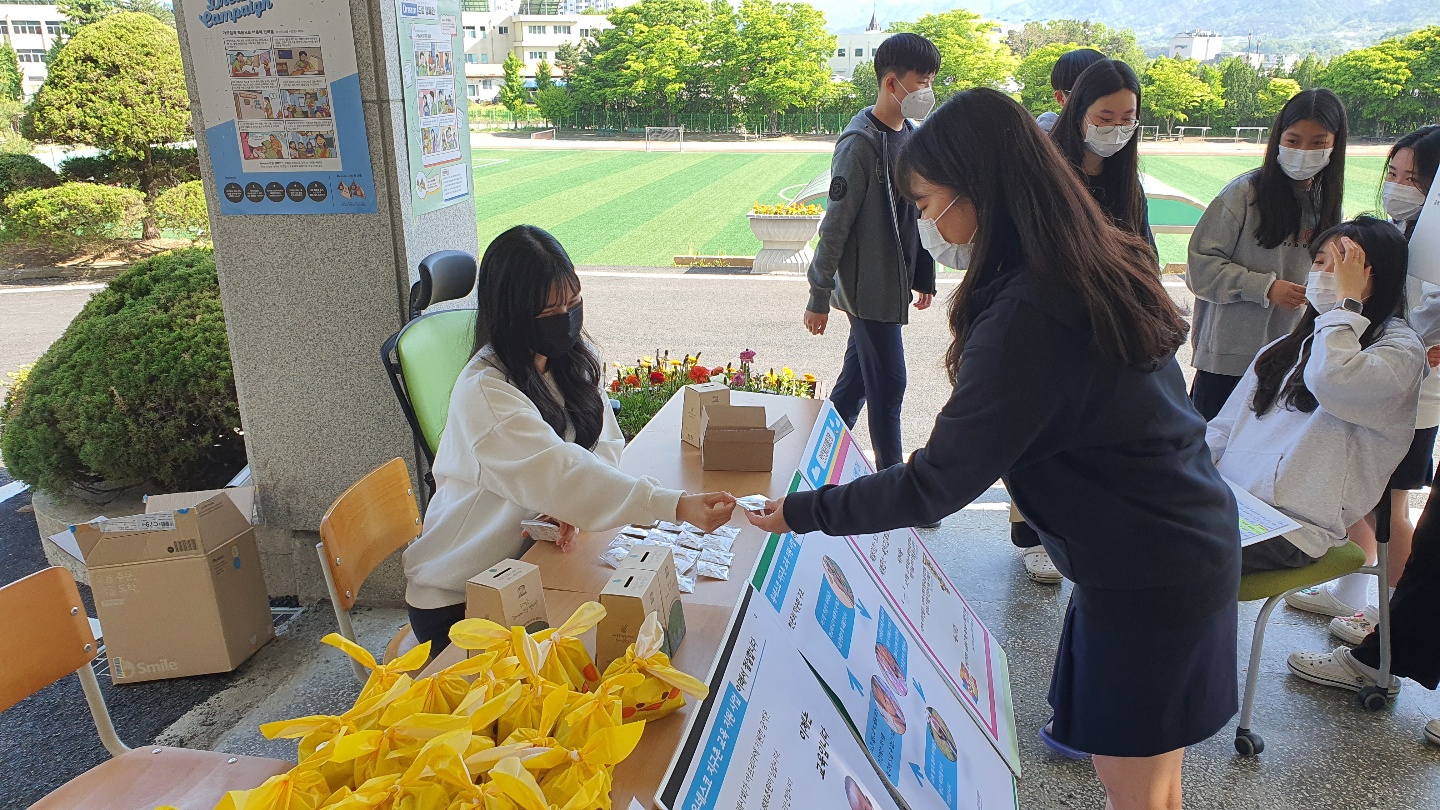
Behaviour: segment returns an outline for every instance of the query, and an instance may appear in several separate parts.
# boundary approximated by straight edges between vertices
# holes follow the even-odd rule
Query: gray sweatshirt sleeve
[[[1276,276],[1271,273],[1254,272],[1233,260],[1243,239],[1252,237],[1246,234],[1244,213],[1247,206],[1247,189],[1234,184],[1214,200],[1202,215],[1193,232],[1189,244],[1186,284],[1197,298],[1216,304],[1222,304],[1246,301],[1270,307],[1267,293]]]
[[[829,313],[831,295],[836,285],[836,276],[845,247],[866,195],[876,157],[870,146],[857,136],[840,140],[832,159],[832,178],[827,209],[819,230],[819,242],[808,273],[810,289],[807,311],[822,314]]]
[[[1409,321],[1426,347],[1440,345],[1440,288],[1425,281],[1422,288],[1424,293],[1420,303],[1411,310]]]
[[[1316,322],[1311,356],[1304,373],[1305,384],[1325,411],[1347,422],[1369,428],[1381,429],[1393,426],[1398,420],[1412,426],[1425,364],[1425,352],[1413,331],[1407,327],[1389,330],[1368,348],[1361,348],[1360,337],[1371,322],[1361,315],[1337,307],[1319,317]]]
[[[1215,418],[1207,424],[1206,442],[1210,450],[1213,462],[1218,466],[1226,451],[1234,425],[1241,413],[1250,406],[1257,380],[1252,364]]]

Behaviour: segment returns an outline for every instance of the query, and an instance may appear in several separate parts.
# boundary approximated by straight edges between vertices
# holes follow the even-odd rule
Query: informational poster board
[[[1245,547],[1301,528],[1300,524],[1272,507],[1226,478],[1227,483],[1235,496],[1238,508],[1241,546]]]
[[[703,704],[656,801],[670,810],[799,810],[810,807],[837,810],[900,810],[896,802],[853,732],[773,616],[751,591],[716,669],[709,698]]]
[[[914,810],[1011,809],[1016,806],[1015,779],[990,734],[970,718],[979,686],[961,662],[961,677],[971,690],[963,700],[953,692],[946,676],[926,652],[926,643],[911,630],[855,548],[844,540],[817,534],[783,536],[760,595],[822,681],[838,696],[880,769]]]
[[[1429,194],[1414,231],[1410,238],[1409,253],[1409,274],[1432,284],[1440,285],[1440,172],[1437,172],[1436,179],[1432,182]],[[1419,303],[1412,301],[1412,306]]]
[[[460,26],[461,12],[459,0],[397,0],[397,12],[411,188],[412,208],[417,215],[470,199],[471,161],[467,99],[464,83],[464,47]]]
[[[186,20],[185,29],[194,71],[221,215],[375,213],[377,209],[368,141],[362,107],[349,5],[335,0],[298,0],[221,3],[212,1],[199,13]]]
[[[846,538],[886,597],[897,606],[897,617],[919,641],[920,653],[929,657],[1018,777],[1020,768],[1007,659],[1003,650],[913,529],[900,529],[880,534]],[[825,403],[799,465],[803,484],[815,489],[828,484],[845,484],[874,471],[831,404]],[[782,557],[778,551],[772,569]]]

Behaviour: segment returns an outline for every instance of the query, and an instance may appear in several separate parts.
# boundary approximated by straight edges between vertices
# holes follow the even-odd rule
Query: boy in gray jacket
[[[820,241],[809,271],[810,295],[803,321],[811,334],[824,334],[832,305],[849,316],[850,334],[842,370],[829,398],[842,418],[853,428],[862,407],[868,406],[868,423],[877,469],[902,463],[900,413],[907,379],[901,335],[912,299],[917,310],[929,307],[936,289],[933,259],[919,244],[918,209],[900,195],[895,170],[897,155],[913,129],[909,119],[923,119],[935,104],[930,85],[940,66],[940,54],[932,42],[916,34],[896,34],[884,41],[875,53],[874,63],[880,90],[876,103],[855,116],[842,134],[833,154],[828,208],[820,229]]]

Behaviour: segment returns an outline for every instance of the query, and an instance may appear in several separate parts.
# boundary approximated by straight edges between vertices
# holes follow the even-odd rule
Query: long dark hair
[[[1372,287],[1370,296],[1364,301],[1362,313],[1371,323],[1360,338],[1361,348],[1368,348],[1382,335],[1391,317],[1403,317],[1406,311],[1405,288],[1408,259],[1408,243],[1398,230],[1387,222],[1370,216],[1361,216],[1351,221],[1341,223],[1328,229],[1311,243],[1312,260],[1332,240],[1348,237],[1364,250],[1367,264],[1372,268]],[[1262,416],[1277,406],[1308,413],[1316,409],[1318,402],[1305,384],[1304,371],[1310,357],[1315,322],[1320,313],[1307,303],[1305,314],[1291,333],[1274,344],[1260,355],[1255,364],[1257,383],[1251,406],[1255,413]]]
[[[1251,181],[1257,201],[1258,219],[1255,234],[1260,246],[1271,250],[1291,238],[1301,238],[1301,206],[1295,195],[1293,182],[1279,164],[1279,151],[1284,131],[1300,122],[1308,120],[1316,122],[1334,135],[1334,144],[1329,163],[1312,181],[1311,194],[1318,192],[1316,233],[1326,231],[1341,221],[1348,120],[1344,105],[1332,91],[1322,88],[1301,91],[1287,102],[1273,122],[1263,164],[1252,176]]]
[[[954,338],[946,358],[952,382],[958,374],[964,347],[974,319],[986,306],[984,291],[1000,274],[1022,264],[1039,277],[1061,283],[1079,295],[1088,311],[1096,348],[1126,364],[1148,368],[1173,353],[1184,339],[1188,328],[1154,272],[1151,248],[1138,237],[1115,228],[1047,136],[1035,126],[1027,112],[1007,95],[978,87],[955,95],[914,132],[901,154],[899,175],[905,194],[913,200],[916,177],[942,187],[975,206],[978,218],[970,268],[951,300],[950,323]]]
[[[1133,69],[1123,61],[1106,59],[1093,64],[1081,73],[1059,118],[1050,133],[1058,148],[1078,173],[1083,173],[1083,162],[1086,151],[1084,130],[1088,127],[1087,109],[1099,99],[1126,89],[1133,92],[1136,98],[1137,115],[1140,108],[1141,88],[1139,80]],[[1133,137],[1119,152],[1102,160],[1102,170],[1098,180],[1105,195],[1107,212],[1116,225],[1143,238],[1144,200],[1138,172],[1138,137]]]
[[[1415,172],[1421,184],[1421,189],[1428,195],[1432,190],[1430,186],[1440,167],[1440,125],[1430,125],[1419,129],[1400,138],[1392,147],[1387,156],[1382,178],[1388,170],[1397,153],[1404,149],[1412,149]],[[1416,221],[1403,222],[1406,239],[1412,236]]]
[[[574,443],[590,449],[596,445],[601,433],[604,403],[600,393],[601,364],[596,351],[585,333],[567,354],[548,359],[547,369],[559,394],[559,400],[536,368],[533,346],[536,320],[557,290],[571,296],[580,290],[580,280],[566,251],[552,235],[537,227],[521,224],[497,236],[486,249],[478,272],[478,305],[474,352],[490,347],[510,381],[537,407],[543,419],[563,438],[568,428],[574,429]]]

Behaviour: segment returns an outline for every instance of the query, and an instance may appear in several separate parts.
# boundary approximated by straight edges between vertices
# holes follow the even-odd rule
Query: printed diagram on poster
[[[907,627],[892,600],[884,594],[853,547],[843,541],[816,533],[802,536],[783,535],[760,594],[811,667],[841,701],[879,768],[914,810],[1011,809],[1015,806],[1015,780],[990,735],[971,717],[971,707],[955,694],[945,675],[926,653],[923,642]]]
[[[278,6],[251,3],[203,11],[185,27],[204,113],[204,122],[222,214],[372,213],[376,211],[369,147],[360,98],[354,41],[348,6],[337,7],[314,0],[290,0]]]
[[[897,606],[898,618],[917,639],[921,654],[929,656],[943,674],[950,687],[1016,773],[1020,770],[1007,658],[1003,650],[913,530],[899,529],[890,532],[846,538],[880,589]],[[802,485],[814,489],[825,485],[849,483],[874,471],[831,404],[825,403],[800,462]],[[781,558],[778,552],[773,567]]]
[[[470,155],[467,101],[460,82],[464,70],[456,62],[459,54],[463,65],[463,42],[459,36],[459,2],[455,0],[399,0],[398,9],[408,146],[412,183],[412,202],[415,213],[425,213],[470,198]]]
[[[661,790],[657,804],[670,810],[781,810],[785,808],[826,808],[830,810],[896,810],[900,808],[851,730],[763,602],[751,592],[748,606],[743,609],[711,686],[711,694],[694,723]]]

